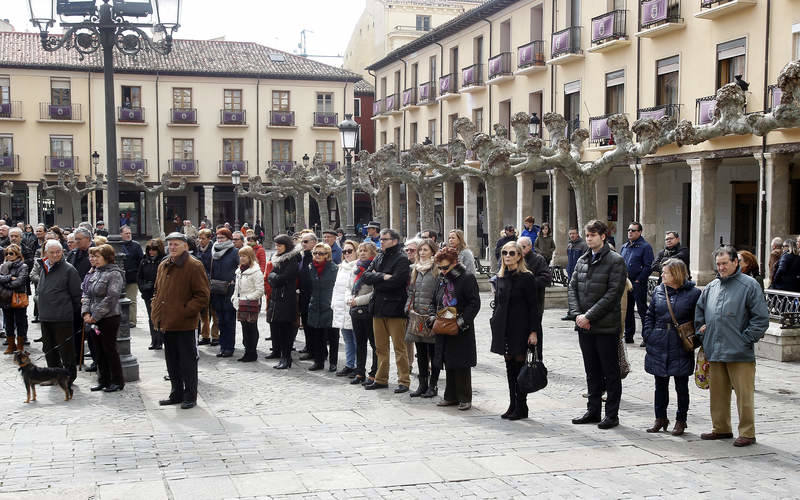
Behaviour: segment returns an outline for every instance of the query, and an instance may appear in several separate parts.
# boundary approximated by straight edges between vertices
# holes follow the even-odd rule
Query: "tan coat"
[[[199,321],[201,310],[208,306],[210,295],[209,283],[202,262],[190,256],[188,252],[185,252],[173,262],[171,258],[164,259],[159,266],[155,283],[155,291],[151,303],[151,318],[155,329],[162,331],[184,331],[196,329]]]
[[[624,291],[621,297],[621,321],[620,338],[624,337],[625,323],[627,307],[628,298],[628,294],[633,288],[632,284],[630,279],[626,279],[626,283]]]

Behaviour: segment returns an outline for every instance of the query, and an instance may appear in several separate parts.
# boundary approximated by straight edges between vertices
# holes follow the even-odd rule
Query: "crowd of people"
[[[295,358],[311,362],[308,371],[326,371],[368,391],[388,389],[392,349],[397,375],[394,393],[423,398],[437,397],[441,370],[445,371],[445,390],[436,405],[468,410],[472,407],[471,369],[477,365],[475,319],[481,307],[474,257],[460,229],[451,230],[441,243],[436,232],[428,230],[404,241],[397,231],[369,222],[364,241],[347,240],[342,231],[323,231],[321,241],[312,229],[273,237],[274,253],[268,258],[262,244],[263,234],[245,226],[235,231],[228,225],[195,228],[188,220],[164,239],[151,239],[142,250],[127,226],[121,227],[123,262],[119,262],[100,220],[94,230],[87,222],[68,232],[44,225],[9,228],[0,220],[0,242],[5,258],[0,268],[0,303],[3,307],[7,355],[26,346],[28,296],[34,295],[33,322],[40,322],[47,366],[63,366],[70,371],[70,388],[83,361],[86,343],[93,363],[86,370],[98,372],[92,391],[119,392],[125,384],[116,343],[122,319],[120,297],[132,298],[128,327],[135,327],[137,294],[146,305],[151,350],[164,350],[171,392],[160,404],[194,408],[197,398],[198,346],[218,347],[217,358],[234,357],[238,321],[241,325],[243,353],[238,362],[256,362],[261,310],[265,313],[275,370],[292,369]],[[573,424],[596,423],[601,430],[618,426],[622,389],[621,344],[634,342],[636,308],[641,320],[646,372],[654,376],[654,424],[649,433],[668,429],[669,380],[673,378],[678,403],[672,434],[681,436],[688,426],[689,396],[688,381],[694,369],[694,351],[685,349],[677,326],[691,323],[710,363],[712,432],[701,435],[703,439],[731,438],[730,395],[735,390],[740,423],[737,447],[755,443],[754,408],[755,344],[767,330],[768,314],[758,262],[752,254],[723,245],[713,253],[718,276],[700,292],[689,275],[688,253],[675,230],[665,233],[665,247],[656,255],[641,235],[642,225],[632,221],[619,254],[609,242],[606,223],[591,220],[582,231],[570,228],[568,246],[568,320],[574,322],[586,374],[588,409]],[[520,236],[508,225],[495,248],[500,270],[492,277],[491,352],[504,357],[510,405],[501,418],[515,420],[528,418],[527,394],[517,379],[530,353],[543,360],[543,320],[545,288],[551,285],[550,262],[556,247],[549,224],[527,217]],[[769,264],[772,287],[791,291],[800,276],[800,257],[795,240],[775,240]],[[654,271],[660,282],[648,301],[647,281]],[[300,330],[306,341],[297,356],[293,355]],[[416,359],[418,384],[412,391],[410,377]],[[340,366],[340,336],[344,345],[344,364]]]

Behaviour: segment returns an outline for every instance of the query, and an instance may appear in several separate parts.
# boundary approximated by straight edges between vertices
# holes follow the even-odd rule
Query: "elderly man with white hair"
[[[9,233],[9,226],[4,223],[0,226],[0,247],[5,248],[10,244]]]

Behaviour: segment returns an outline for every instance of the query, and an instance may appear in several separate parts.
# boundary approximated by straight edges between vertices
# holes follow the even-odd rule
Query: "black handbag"
[[[369,317],[369,305],[360,305],[358,306],[352,306],[349,311],[352,319],[365,319]]]
[[[142,293],[149,293],[153,291],[154,289],[154,282],[152,281],[142,281],[139,285],[139,291]]]
[[[525,364],[518,375],[517,381],[520,392],[528,394],[536,392],[546,387],[548,382],[547,377],[547,369],[543,363],[538,359],[538,353],[534,345],[528,352],[527,360]]]
[[[210,279],[210,293],[218,295],[226,295],[230,293],[231,287],[231,283],[224,280]]]

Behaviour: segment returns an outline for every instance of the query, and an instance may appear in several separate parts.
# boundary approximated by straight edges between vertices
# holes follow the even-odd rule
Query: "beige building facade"
[[[137,234],[149,235],[172,231],[175,217],[197,221],[206,217],[215,224],[234,221],[231,171],[240,170],[243,182],[258,174],[264,179],[266,168],[273,162],[285,170],[318,152],[333,166],[343,160],[337,124],[354,108],[354,83],[360,79],[358,75],[327,65],[251,43],[177,40],[172,53],[165,57],[142,53],[138,58],[116,57],[115,91],[118,170],[126,181],[120,185],[120,217],[130,223]],[[0,33],[0,151],[2,179],[13,182],[13,197],[2,199],[2,210],[13,219],[71,226],[72,217],[68,195],[58,190],[43,190],[43,180],[55,184],[60,170],[72,170],[81,177],[105,172],[105,121],[103,78],[98,59],[89,56],[81,62],[74,52],[47,53],[40,48],[38,34]],[[130,182],[139,170],[151,186],[166,173],[174,181],[184,177],[188,184],[184,190],[166,192],[158,206],[146,206],[144,191]],[[93,221],[110,217],[101,191],[87,195],[83,217]],[[275,228],[285,228],[293,219],[293,202],[275,203],[273,209]],[[252,223],[262,213],[260,203],[239,198],[239,219]],[[146,210],[159,210],[160,228],[146,228]],[[311,199],[304,200],[312,220],[322,212]],[[101,163],[95,167],[90,159],[94,150],[100,153]]]
[[[713,115],[715,90],[739,77],[748,83],[746,113],[769,109],[779,96],[772,88],[783,65],[800,56],[800,9],[796,0],[704,0],[592,1],[492,0],[368,66],[377,75],[375,113],[377,145],[395,142],[401,151],[427,138],[439,145],[456,138],[451,126],[457,117],[468,117],[486,134],[496,122],[509,127],[514,112],[543,113],[553,111],[566,116],[570,130],[580,126],[591,132],[583,160],[596,158],[614,146],[605,121],[610,114],[625,113],[631,123],[639,117],[658,117],[668,114],[697,123],[707,123]],[[664,231],[677,230],[691,251],[693,275],[703,282],[712,278],[710,253],[721,241],[754,251],[765,248],[772,237],[800,233],[800,171],[796,165],[800,148],[800,129],[771,131],[764,142],[756,136],[728,136],[692,146],[666,146],[632,164],[618,165],[597,182],[598,209],[611,224],[618,247],[625,241],[628,221],[641,220],[645,236],[655,249],[663,248]],[[554,224],[558,263],[565,261],[566,231],[576,223],[574,199],[565,177],[551,171],[507,179],[501,208],[504,223],[520,226],[525,215]],[[498,235],[484,234],[485,192],[476,178],[442,187],[439,229],[464,228],[474,249],[493,248]],[[415,216],[396,212],[391,224],[414,229]],[[758,192],[766,191],[766,208],[762,211]],[[405,189],[396,185],[401,200]],[[765,238],[759,228],[764,220]]]

